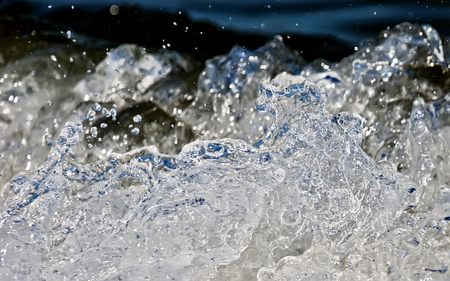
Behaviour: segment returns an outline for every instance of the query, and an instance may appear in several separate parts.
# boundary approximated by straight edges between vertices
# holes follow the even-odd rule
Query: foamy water
[[[112,49],[99,64],[78,50],[35,53],[10,62],[3,67],[0,82],[0,183],[3,187],[0,208],[0,275],[3,280],[448,280],[450,259],[450,73],[449,44],[432,27],[402,24],[381,33],[378,39],[360,46],[353,55],[335,63],[318,60],[307,64],[296,51],[288,50],[278,36],[257,50],[234,47],[229,54],[209,59],[200,75],[188,58],[174,52],[149,53],[139,46],[125,45]]]

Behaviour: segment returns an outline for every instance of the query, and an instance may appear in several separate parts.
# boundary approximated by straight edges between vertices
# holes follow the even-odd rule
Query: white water
[[[381,33],[379,40],[361,47],[355,54],[336,64],[319,61],[306,65],[296,53],[288,50],[278,38],[255,51],[235,47],[228,55],[211,59],[193,87],[185,74],[193,71],[188,60],[175,53],[148,54],[140,47],[125,45],[113,50],[90,74],[78,73],[64,79],[66,63],[58,66],[58,57],[32,55],[4,67],[0,98],[0,164],[2,191],[0,210],[0,275],[3,280],[416,280],[448,280],[450,257],[450,181],[449,48],[431,27],[405,24]],[[42,71],[29,70],[35,61],[45,63]],[[154,112],[165,117],[155,122]],[[84,63],[82,55],[74,63]]]

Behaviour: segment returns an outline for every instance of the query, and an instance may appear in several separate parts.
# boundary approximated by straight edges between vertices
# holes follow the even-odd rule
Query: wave
[[[360,45],[354,54],[334,64],[320,59],[308,64],[297,52],[286,47],[279,36],[255,51],[236,46],[228,54],[207,60],[203,69],[185,56],[169,51],[150,53],[137,45],[123,45],[111,50],[99,64],[87,54],[75,48],[38,52],[5,64],[0,86],[0,164],[2,191],[0,207],[0,275],[6,280],[369,280],[447,280],[449,263],[450,148],[449,43],[430,26],[404,23],[381,32],[378,39]]]

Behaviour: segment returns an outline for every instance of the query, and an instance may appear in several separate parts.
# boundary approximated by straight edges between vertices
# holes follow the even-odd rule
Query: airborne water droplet
[[[118,15],[120,10],[118,5],[111,5],[109,10],[111,15],[114,15],[112,16]]]
[[[136,123],[140,123],[142,120],[142,116],[140,115],[135,115],[133,118],[133,122]]]
[[[135,136],[139,135],[140,131],[139,128],[134,128],[130,131],[131,133],[131,134]]]

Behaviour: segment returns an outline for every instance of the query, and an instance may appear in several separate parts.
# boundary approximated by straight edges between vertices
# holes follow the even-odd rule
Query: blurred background
[[[415,0],[409,1],[394,0],[390,1],[298,0],[139,0],[122,1],[102,0],[36,0],[30,1],[0,0],[0,36],[28,34],[37,28],[48,30],[48,34],[70,31],[81,36],[85,39],[100,40],[113,44],[124,43],[136,43],[151,49],[166,48],[189,54],[201,60],[216,55],[226,53],[236,44],[250,48],[261,46],[275,35],[282,34],[287,45],[299,51],[308,60],[320,57],[334,61],[352,53],[354,48],[366,39],[375,37],[380,31],[404,21],[430,24],[446,36],[450,36],[450,4],[448,0],[426,1]]]

